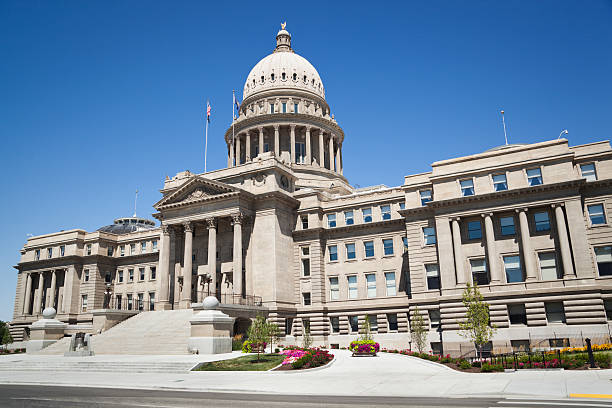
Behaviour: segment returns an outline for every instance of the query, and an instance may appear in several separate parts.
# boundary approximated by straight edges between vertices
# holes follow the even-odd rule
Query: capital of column
[[[243,222],[245,217],[244,218],[244,214],[240,213],[236,213],[231,215],[232,221],[232,225],[240,224],[240,226]]]
[[[263,126],[261,126],[257,127],[257,128],[261,136],[263,133],[263,128],[264,130]]]
[[[290,124],[291,131],[295,131],[296,125],[294,124]]]
[[[528,212],[528,208],[521,208],[519,209],[515,209],[515,212],[518,213],[524,213]]]
[[[161,226],[163,235],[165,235],[169,236],[170,234],[170,229],[169,225],[165,224],[161,224],[163,225]]]
[[[193,230],[193,224],[190,222],[184,222],[183,225],[184,231],[187,232],[192,232]]]
[[[278,131],[280,126],[278,124],[274,124],[276,125],[273,125],[274,130],[277,131]]]
[[[217,219],[215,218],[206,218],[205,220],[207,228],[208,229],[216,229],[217,227]]]
[[[482,213],[481,216],[482,218],[486,218],[489,217],[489,218],[493,216],[493,213],[489,212],[490,213]]]
[[[551,204],[551,208],[562,207],[564,207],[564,203],[553,203],[555,204]]]

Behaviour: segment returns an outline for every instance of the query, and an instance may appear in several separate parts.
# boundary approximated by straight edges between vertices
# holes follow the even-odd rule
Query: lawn
[[[257,355],[248,355],[226,360],[205,363],[193,371],[266,371],[278,365],[284,360],[285,356],[277,354],[261,354],[257,362]]]

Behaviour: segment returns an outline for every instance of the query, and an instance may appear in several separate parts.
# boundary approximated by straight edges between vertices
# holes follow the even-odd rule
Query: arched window
[[[307,77],[308,76],[304,75],[303,80],[306,84],[307,81]]]
[[[315,83],[314,77],[312,80],[312,85],[316,84]]]
[[[295,72],[293,75],[293,80],[296,81],[297,79],[297,75]]]
[[[271,81],[274,81],[275,77],[273,72],[271,75]]]
[[[283,71],[282,76],[282,80],[285,80],[286,79],[286,75]]]
[[[264,76],[261,76],[261,82],[263,85],[264,81]]]

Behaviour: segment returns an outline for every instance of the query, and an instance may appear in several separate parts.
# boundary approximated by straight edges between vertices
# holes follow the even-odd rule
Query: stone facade
[[[187,308],[213,294],[225,305],[238,305],[247,318],[253,316],[249,308],[264,310],[286,335],[284,343],[297,342],[308,325],[316,344],[345,346],[355,337],[367,314],[379,340],[386,347],[409,347],[409,323],[417,306],[430,326],[430,348],[461,355],[472,347],[459,336],[457,320],[464,315],[460,297],[467,282],[477,282],[491,307],[491,319],[499,328],[492,346],[520,348],[527,342],[537,346],[562,344],[581,335],[609,335],[608,316],[612,314],[612,228],[607,215],[612,209],[612,149],[607,141],[571,147],[565,139],[525,145],[507,145],[478,154],[433,163],[431,172],[404,177],[403,186],[353,188],[343,174],[342,147],[345,135],[331,114],[319,74],[309,62],[292,51],[290,33],[280,30],[275,51],[256,65],[248,76],[238,117],[225,133],[228,167],[199,175],[185,171],[165,180],[161,200],[154,205],[161,228],[135,217],[115,221],[117,226],[135,224],[134,230],[106,228],[90,233],[78,229],[30,238],[22,250],[11,332],[17,340],[23,337],[25,327],[38,319],[45,305],[58,308],[57,319],[70,324],[68,331],[93,325],[93,309],[138,311]]]

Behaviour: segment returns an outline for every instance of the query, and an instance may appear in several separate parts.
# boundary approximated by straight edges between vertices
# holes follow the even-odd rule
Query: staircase
[[[0,361],[0,372],[13,372],[17,371],[38,372],[66,372],[70,373],[87,372],[132,373],[186,373],[198,363],[187,361],[158,361],[154,362],[138,361],[92,361],[87,358],[82,358],[76,359],[67,357],[60,360],[55,359],[49,360],[30,360],[12,361],[8,362]]]
[[[188,339],[190,335],[190,325],[189,320],[193,315],[193,310],[189,309],[142,312],[118,324],[105,332],[92,336],[93,351],[96,355],[113,354],[146,355],[167,355],[188,354]],[[37,354],[58,354],[62,355],[68,350],[70,343],[70,338],[64,338],[43,350]]]

